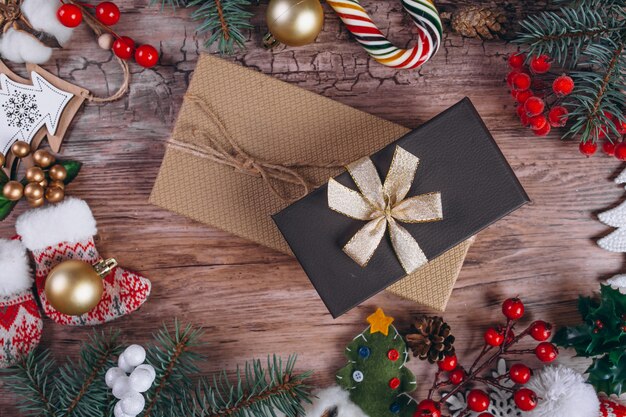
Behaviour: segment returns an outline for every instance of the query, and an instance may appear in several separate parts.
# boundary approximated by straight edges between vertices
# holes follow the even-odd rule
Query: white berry
[[[115,382],[112,389],[112,393],[114,397],[118,399],[122,399],[126,397],[129,393],[133,391],[130,385],[129,377],[125,375],[118,378]]]
[[[124,371],[126,373],[130,373],[134,370],[134,366],[131,366],[127,361],[124,355],[125,354],[121,354],[118,359],[118,367]]]
[[[136,392],[126,397],[120,401],[122,411],[127,414],[136,415],[140,413],[144,408],[145,404],[145,400],[143,395]]]
[[[141,365],[145,361],[146,357],[146,351],[142,346],[135,344],[128,346],[124,351],[121,356],[124,357],[126,363],[131,366],[134,367]]]
[[[119,402],[117,402],[114,408],[114,416],[117,417],[135,417],[135,415],[130,415],[123,412],[121,405],[121,401]]]
[[[113,367],[108,370],[105,375],[105,380],[106,384],[109,388],[113,388],[113,386],[118,378],[122,376],[126,376],[126,373],[121,369],[117,367]]]
[[[129,380],[131,388],[139,392],[145,392],[151,387],[154,380],[153,374],[147,369],[138,367],[133,371],[129,377]]]
[[[147,371],[150,372],[152,380],[153,382],[156,377],[156,372],[153,366],[148,364],[141,364],[143,365],[139,365],[136,369],[142,369]]]

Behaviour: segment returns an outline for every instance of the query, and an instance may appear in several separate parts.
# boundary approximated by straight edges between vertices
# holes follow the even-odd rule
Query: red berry
[[[622,134],[626,134],[626,121],[619,121],[619,120],[615,122],[615,123],[619,133]]]
[[[526,55],[524,54],[519,53],[517,54],[511,54],[508,59],[509,66],[514,69],[518,69],[522,68],[526,59]]]
[[[534,95],[532,91],[530,90],[525,90],[523,91],[518,91],[515,97],[514,97],[516,100],[518,104],[525,104],[526,101]]]
[[[520,70],[516,69],[514,69],[508,73],[506,78],[507,84],[510,88],[512,85],[514,76],[521,72]]]
[[[534,409],[537,405],[537,396],[534,391],[526,388],[523,388],[515,392],[514,396],[514,400],[516,405],[520,410],[525,411],[530,411]]]
[[[519,298],[509,298],[503,302],[502,307],[502,312],[508,319],[513,320],[519,320],[524,314],[524,306],[522,302]]]
[[[102,23],[109,26],[114,25],[119,21],[120,17],[120,11],[117,5],[111,2],[106,1],[106,2],[99,3],[96,7],[96,18]]]
[[[574,86],[574,82],[572,78],[566,75],[558,76],[554,81],[552,87],[554,92],[558,95],[562,95],[564,96],[570,94],[573,90]]]
[[[561,106],[554,106],[549,110],[548,114],[548,118],[549,122],[552,127],[562,127],[566,124],[568,117],[568,111],[565,107]]]
[[[551,127],[549,123],[546,123],[541,129],[533,130],[533,133],[537,136],[544,136],[548,135],[551,130]]]
[[[543,129],[546,124],[548,124],[547,119],[543,114],[538,114],[540,115],[530,117],[529,120],[529,124],[531,129],[537,131],[535,130],[539,130]]]
[[[448,371],[448,372],[453,370],[457,367],[458,361],[456,355],[450,355],[452,356],[447,356],[442,360],[438,362],[438,366],[440,370],[444,371]]]
[[[126,36],[123,36],[117,39],[116,39],[113,45],[112,49],[115,55],[121,59],[126,60],[130,59],[132,57],[135,47],[135,42],[131,38]]]
[[[388,382],[389,387],[393,390],[397,389],[400,385],[401,383],[400,379],[396,377],[395,377],[391,379],[390,378],[389,384]]]
[[[535,116],[540,114],[544,111],[545,107],[545,102],[539,97],[534,96],[529,98],[525,101],[524,105],[528,115],[531,116]]]
[[[526,384],[530,379],[532,375],[532,371],[526,365],[522,364],[514,364],[509,371],[509,376],[512,381],[518,384]]]
[[[486,411],[488,409],[490,402],[489,396],[483,391],[478,389],[472,389],[467,395],[467,406],[471,411],[480,412]]]
[[[78,26],[82,21],[83,16],[81,9],[77,6],[73,4],[62,4],[57,11],[57,17],[61,24],[67,27],[73,28]]]
[[[135,55],[135,59],[138,64],[146,68],[150,68],[156,65],[158,61],[159,57],[158,51],[153,46],[149,45],[142,45],[137,48]]]
[[[543,362],[551,362],[555,360],[558,355],[558,350],[554,344],[547,342],[540,342],[535,349],[535,353],[538,359]]]
[[[552,328],[551,324],[541,320],[539,320],[532,323],[530,329],[530,334],[535,340],[540,341],[545,341],[550,338],[551,334]]]
[[[579,145],[579,152],[588,157],[594,154],[597,150],[597,143],[594,142],[590,140],[586,142],[581,142]]]
[[[615,144],[607,140],[608,141],[604,141],[602,148],[604,153],[609,156],[614,156],[615,154]]]
[[[489,328],[484,334],[484,339],[486,344],[492,346],[500,346],[504,341],[504,335],[500,332],[493,328]]]
[[[519,90],[526,90],[530,88],[531,84],[531,77],[527,74],[523,73],[519,73],[512,77],[512,85],[514,89]]]
[[[466,376],[465,370],[461,368],[457,368],[449,373],[449,381],[455,385],[458,385],[464,381]]]
[[[399,358],[399,352],[395,349],[391,349],[387,352],[387,356],[389,360],[393,361],[397,361]]]
[[[548,72],[551,66],[550,59],[549,55],[540,55],[531,59],[530,64],[530,68],[534,73],[541,74]]]
[[[625,142],[621,142],[615,145],[615,156],[617,159],[622,161],[626,161],[626,144]]]
[[[441,417],[441,413],[440,409],[439,404],[430,399],[425,399],[418,404],[417,409],[413,415],[413,417]]]

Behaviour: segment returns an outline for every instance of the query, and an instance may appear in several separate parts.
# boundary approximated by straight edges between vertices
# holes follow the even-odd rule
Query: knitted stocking
[[[22,244],[17,240],[10,240],[0,239],[0,368],[8,367],[14,364],[21,356],[26,354],[38,345],[41,336],[43,323],[32,290],[33,280],[26,251]]]
[[[36,284],[38,293],[46,315],[58,323],[66,325],[91,325],[104,323],[130,313],[137,309],[145,302],[151,291],[151,283],[147,278],[119,267],[114,268],[103,280],[104,292],[101,301],[94,309],[80,316],[72,316],[60,313],[49,304],[44,293],[45,283],[50,270],[63,261],[71,259],[81,260],[93,264],[101,260],[92,237],[97,233],[96,222],[86,202],[73,198],[68,198],[59,204],[29,211],[18,218],[16,225],[16,229],[26,247],[31,251],[36,263]]]

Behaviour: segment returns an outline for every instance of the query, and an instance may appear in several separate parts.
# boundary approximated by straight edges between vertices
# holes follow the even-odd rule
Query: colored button
[[[396,377],[393,377],[389,382],[389,386],[390,388],[395,390],[396,389],[400,386],[400,379]]]
[[[399,358],[399,352],[395,349],[390,349],[387,353],[388,359],[392,361],[397,361]]]
[[[361,346],[360,348],[359,346],[358,352],[359,356],[365,359],[366,359],[370,356],[371,352],[370,348],[366,346]]]
[[[364,377],[364,376],[362,372],[357,370],[353,372],[352,377],[354,381],[359,382],[363,381]]]
[[[389,409],[391,413],[397,414],[401,411],[401,407],[399,403],[392,403]]]

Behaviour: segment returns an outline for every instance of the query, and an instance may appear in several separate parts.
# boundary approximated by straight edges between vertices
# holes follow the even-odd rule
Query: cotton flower
[[[600,406],[598,398],[592,386],[586,383],[583,376],[579,373],[564,366],[546,366],[532,378],[526,386],[532,390],[541,398],[536,408],[524,415],[530,417],[595,417],[599,415]]]

